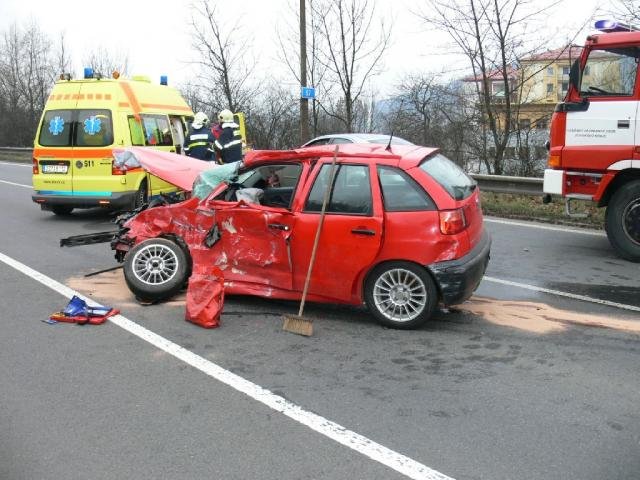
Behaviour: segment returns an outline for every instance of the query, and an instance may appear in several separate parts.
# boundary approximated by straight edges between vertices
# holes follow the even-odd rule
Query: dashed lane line
[[[32,164],[31,163],[25,164],[27,163],[8,162],[0,162],[0,165],[18,166],[21,167],[32,168]]]
[[[483,280],[508,286],[516,287],[529,290],[578,300],[612,307],[636,312],[640,312],[640,307],[638,306],[619,303],[587,296],[552,289],[548,289],[543,287],[505,280],[484,275]]]
[[[543,225],[535,223],[520,222],[500,219],[489,217],[484,217],[484,221],[488,223],[492,223],[510,225],[543,230],[563,232],[568,233],[574,233],[593,236],[606,237],[605,233],[600,231],[571,228],[565,228],[557,226]]]
[[[112,323],[200,371],[299,423],[347,447],[412,479],[421,480],[454,480],[449,477],[414,460],[390,449],[323,417],[308,411],[278,395],[231,372],[126,318],[120,314],[109,319]],[[8,256],[0,253],[0,261],[68,298],[77,295],[91,305],[96,305],[95,301]]]
[[[16,186],[23,187],[31,189],[34,188],[30,185],[28,185],[17,183],[4,180],[0,180],[0,183],[3,183]]]

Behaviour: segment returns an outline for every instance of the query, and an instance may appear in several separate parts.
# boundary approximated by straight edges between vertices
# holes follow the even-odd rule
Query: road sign
[[[311,87],[301,87],[301,98],[312,99],[316,98],[315,97],[315,88]]]

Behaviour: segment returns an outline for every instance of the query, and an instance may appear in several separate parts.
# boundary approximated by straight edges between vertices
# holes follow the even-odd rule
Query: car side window
[[[379,181],[382,192],[384,208],[387,212],[413,211],[436,210],[435,203],[417,182],[411,178],[408,174],[399,169],[385,166],[377,166]]]
[[[354,143],[350,140],[345,138],[340,137],[336,137],[332,139],[331,140],[329,143],[334,144],[343,144]]]
[[[275,164],[263,165],[241,173],[224,194],[223,199],[227,201],[235,201],[245,197],[242,195],[255,195],[255,199],[264,206],[290,209],[294,195],[302,170],[302,164],[292,163],[294,164]]]
[[[370,184],[369,169],[367,165],[336,165],[336,171],[332,188],[332,192],[325,212],[335,214],[372,215],[372,196]],[[325,193],[330,177],[331,168],[330,164],[324,164],[314,182],[313,186],[303,209],[307,212],[320,212]]]
[[[330,140],[329,138],[325,138],[321,139],[314,141],[311,142],[306,145],[307,147],[324,145],[328,144]]]

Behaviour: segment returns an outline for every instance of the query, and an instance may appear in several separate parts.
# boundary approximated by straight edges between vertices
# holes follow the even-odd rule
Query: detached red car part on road
[[[475,182],[433,148],[405,146],[343,145],[338,155],[337,166],[308,295],[310,301],[359,305],[365,303],[381,324],[397,328],[412,328],[427,322],[439,301],[447,305],[465,301],[476,289],[487,266],[491,241],[483,225],[479,194]],[[192,198],[176,204],[145,209],[127,221],[112,244],[118,260],[125,262],[125,278],[130,289],[141,300],[154,301],[169,297],[182,289],[192,273],[223,272],[225,294],[247,294],[297,301],[301,296],[334,150],[328,146],[286,151],[249,151],[235,182],[221,184],[205,199]],[[192,182],[197,173],[186,169],[181,184]],[[143,163],[146,169],[155,175],[152,159]],[[243,200],[250,191],[259,203]],[[174,156],[153,151],[154,156]]]

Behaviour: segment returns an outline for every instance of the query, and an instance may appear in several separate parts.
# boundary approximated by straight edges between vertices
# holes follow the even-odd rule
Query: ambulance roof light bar
[[[626,24],[621,22],[610,20],[599,20],[595,22],[595,28],[600,31],[608,33],[619,32],[635,32],[640,31],[640,27],[630,24]]]

